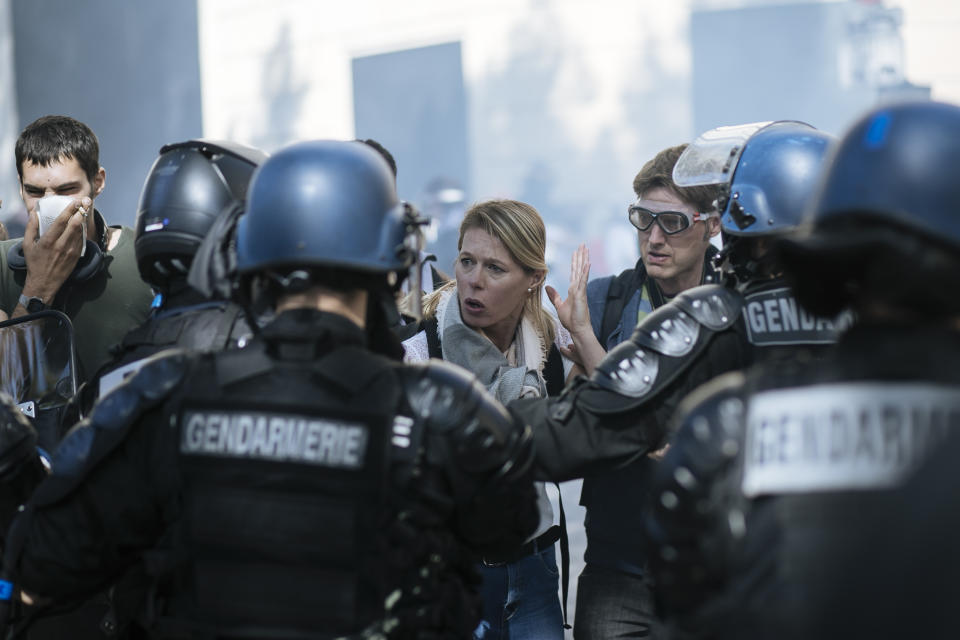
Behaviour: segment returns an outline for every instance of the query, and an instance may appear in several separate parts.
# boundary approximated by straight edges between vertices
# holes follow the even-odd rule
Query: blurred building
[[[910,83],[904,74],[904,46],[900,31],[904,16],[900,8],[890,8],[875,0],[863,0],[852,2],[753,3],[733,8],[694,8],[691,15],[692,75],[694,128],[698,133],[717,126],[778,119],[802,120],[831,133],[840,133],[858,115],[879,102],[911,98],[930,98],[930,88]]]
[[[3,42],[0,78],[7,99],[0,110],[0,196],[4,204],[1,219],[12,222],[11,231],[19,230],[26,215],[19,197],[13,149],[16,138],[23,126],[46,114],[68,115],[88,124],[100,139],[101,163],[106,169],[106,186],[97,203],[109,223],[133,224],[142,183],[161,145],[203,135],[198,45],[197,0],[127,0],[120,2],[113,0],[4,0],[0,6],[0,36]]]

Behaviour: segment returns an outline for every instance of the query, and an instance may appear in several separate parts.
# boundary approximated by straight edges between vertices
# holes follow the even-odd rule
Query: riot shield
[[[0,390],[12,397],[24,414],[30,417],[38,433],[40,446],[48,451],[53,451],[63,434],[61,420],[67,404],[77,391],[77,363],[72,323],[66,315],[58,311],[47,310],[0,322]]]

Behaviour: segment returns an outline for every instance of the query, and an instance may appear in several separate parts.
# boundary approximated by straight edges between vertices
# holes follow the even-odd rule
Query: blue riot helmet
[[[420,218],[414,209],[398,199],[392,173],[387,163],[378,153],[361,142],[329,141],[310,141],[293,144],[279,151],[260,167],[251,183],[246,210],[239,220],[237,231],[237,272],[251,284],[259,276],[266,276],[275,289],[293,290],[321,280],[324,285],[371,289],[398,287],[407,274],[420,271],[415,266],[421,247]]]
[[[251,177],[256,167],[268,157],[260,150],[231,142],[200,140],[189,141],[163,146],[146,179],[141,194],[137,213],[135,249],[138,266],[142,279],[156,289],[164,290],[174,279],[185,279],[195,253],[216,219],[229,209],[242,203]]]
[[[834,138],[805,123],[792,121],[777,121],[716,128],[703,134],[686,149],[675,165],[673,177],[676,184],[683,187],[714,184],[721,187],[716,209],[720,212],[724,247],[718,258],[726,271],[733,272],[740,280],[748,280],[774,268],[767,252],[757,249],[758,245],[744,240],[777,236],[793,229],[801,223],[807,204],[815,192],[824,160]]]
[[[804,305],[812,311],[836,309],[848,304],[856,307],[883,305],[937,315],[960,312],[960,305],[954,292],[960,273],[960,189],[957,170],[960,165],[960,106],[924,101],[877,107],[855,122],[841,140],[826,169],[821,187],[810,208],[805,230],[781,243],[779,255]]]

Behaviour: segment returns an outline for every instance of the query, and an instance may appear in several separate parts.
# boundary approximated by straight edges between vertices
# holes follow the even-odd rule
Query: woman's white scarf
[[[442,295],[437,308],[437,317],[443,360],[462,366],[472,372],[478,379],[500,402],[505,404],[520,397],[541,397],[546,395],[546,387],[542,372],[547,350],[543,339],[528,318],[523,317],[515,337],[517,366],[511,366],[506,357],[487,337],[463,323],[455,290],[451,289]]]

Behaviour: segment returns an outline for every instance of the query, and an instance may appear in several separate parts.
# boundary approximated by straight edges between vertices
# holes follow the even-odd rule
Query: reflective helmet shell
[[[855,123],[841,140],[825,174],[823,185],[813,205],[810,219],[815,228],[852,214],[897,224],[938,241],[960,248],[960,130],[960,106],[926,101],[904,103],[874,109]]]
[[[724,232],[735,236],[756,237],[782,233],[799,225],[810,201],[816,192],[825,158],[834,140],[832,136],[803,123],[783,121],[773,123],[755,133],[747,142],[736,166],[721,218],[721,225]]]
[[[260,150],[229,142],[197,140],[163,146],[146,179],[140,197],[136,222],[135,252],[141,277],[154,288],[163,288],[173,277],[184,277],[197,249],[216,218],[230,207],[241,204],[254,169],[268,156]]]
[[[258,169],[250,186],[247,207],[238,224],[237,237],[237,268],[242,275],[274,269],[324,267],[373,274],[385,274],[405,269],[411,261],[403,246],[407,231],[404,209],[397,196],[392,173],[385,160],[374,150],[359,142],[329,141],[311,141],[292,144],[277,152]]]

